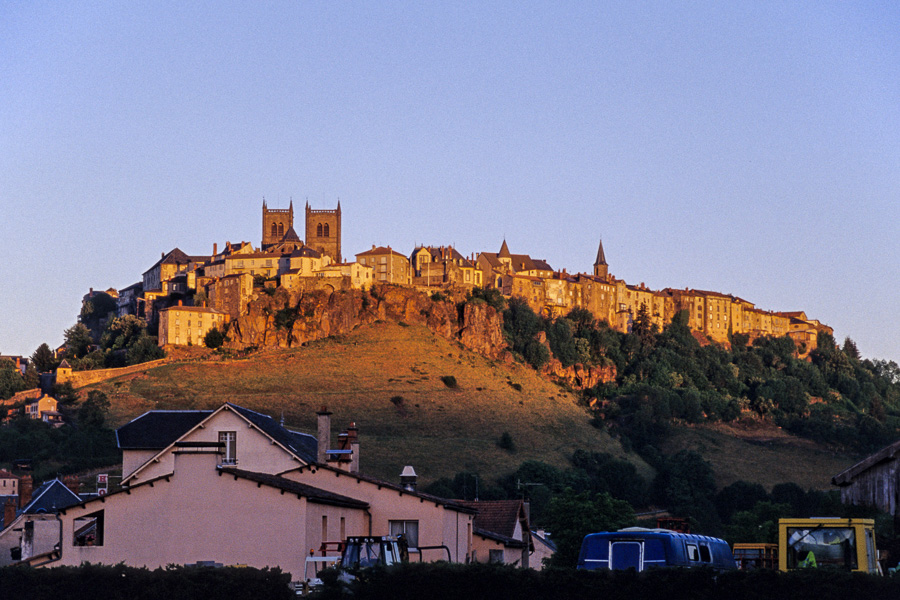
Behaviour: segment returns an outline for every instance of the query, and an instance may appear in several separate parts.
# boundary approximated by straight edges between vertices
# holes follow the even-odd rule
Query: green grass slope
[[[262,352],[245,359],[211,359],[165,365],[142,374],[126,376],[95,386],[107,393],[112,403],[112,419],[116,427],[147,410],[212,408],[228,401],[280,418],[283,413],[286,426],[315,434],[315,411],[325,405],[332,413],[333,435],[354,421],[360,429],[361,471],[394,482],[405,464],[414,465],[423,483],[464,470],[476,471],[489,480],[513,471],[525,460],[538,460],[565,468],[574,449],[581,448],[626,457],[617,441],[590,425],[586,411],[577,405],[575,395],[542,378],[525,365],[491,361],[421,327],[376,322],[346,336],[319,341],[300,348]],[[517,449],[513,452],[499,448],[498,441],[508,431]],[[646,477],[653,473],[635,454],[627,456]],[[455,377],[456,388],[448,387],[441,377]]]

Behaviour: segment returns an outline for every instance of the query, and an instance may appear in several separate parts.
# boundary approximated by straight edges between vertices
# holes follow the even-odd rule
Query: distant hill
[[[326,405],[333,413],[334,434],[354,421],[360,429],[362,471],[392,481],[397,479],[404,465],[414,465],[423,484],[464,471],[475,471],[488,481],[514,471],[525,460],[537,460],[565,469],[575,449],[609,453],[632,462],[646,479],[652,478],[652,469],[636,454],[628,453],[605,431],[591,425],[591,414],[578,404],[578,396],[543,378],[525,364],[488,359],[420,326],[378,322],[356,328],[353,332],[290,349],[268,350],[242,358],[225,358],[194,347],[192,359],[125,376],[93,386],[107,393],[112,403],[112,420],[116,427],[148,410],[211,408],[228,401],[280,418],[290,427],[315,434],[315,411]],[[790,479],[805,488],[828,489],[830,477],[852,463],[853,458],[828,452],[807,441],[798,440],[773,427],[774,434],[738,435],[735,429],[700,426],[678,430],[664,450],[694,449],[713,463],[720,487],[740,478],[770,486]],[[498,441],[508,432],[516,451],[502,450]]]

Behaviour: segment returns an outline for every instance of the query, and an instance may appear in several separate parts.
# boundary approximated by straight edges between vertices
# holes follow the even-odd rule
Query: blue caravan
[[[632,568],[639,572],[652,568],[675,567],[709,567],[720,571],[737,569],[736,564],[727,542],[721,539],[702,535],[681,533],[663,529],[650,529],[634,527],[612,532],[591,533],[584,538],[577,565],[579,569],[599,569],[626,570]]]

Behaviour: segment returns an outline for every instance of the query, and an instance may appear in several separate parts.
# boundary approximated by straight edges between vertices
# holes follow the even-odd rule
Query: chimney
[[[327,407],[323,406],[317,413],[317,436],[318,440],[317,451],[317,463],[326,465],[328,452],[330,444],[330,417],[332,413],[328,411]]]
[[[178,305],[180,308],[183,304],[182,300],[178,300]]]
[[[19,509],[23,508],[32,500],[33,482],[31,475],[25,475],[20,478],[19,485]]]
[[[81,484],[77,476],[70,475],[64,477],[63,480],[64,485],[74,494],[77,496],[80,494],[80,490]]]
[[[3,519],[2,528],[8,527],[16,519],[17,506],[15,497],[11,496],[7,496],[3,509]]]
[[[400,484],[405,490],[413,492],[416,491],[417,483],[417,476],[412,465],[406,465],[400,475]]]
[[[217,255],[217,243],[214,242],[213,247],[213,256]]]
[[[350,472],[354,474],[359,474],[359,450],[358,429],[355,423],[353,421],[347,431],[349,440],[349,445],[351,452],[351,459]]]

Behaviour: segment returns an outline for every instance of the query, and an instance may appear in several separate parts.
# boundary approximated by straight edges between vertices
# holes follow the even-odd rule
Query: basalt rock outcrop
[[[436,334],[457,341],[466,348],[493,359],[513,360],[503,333],[503,316],[492,307],[481,301],[466,301],[462,294],[445,293],[433,296],[413,288],[379,284],[370,291],[352,290],[304,290],[290,291],[281,287],[258,294],[248,305],[248,313],[231,322],[225,346],[235,349],[273,347],[288,348],[336,335],[347,334],[359,326],[379,321],[387,321],[424,326]],[[576,365],[565,367],[555,358],[542,369],[543,374],[575,389],[587,389],[603,382],[615,381],[615,366],[604,367]],[[541,343],[547,343],[541,331]]]
[[[552,358],[542,369],[542,373],[575,389],[589,389],[600,383],[607,383],[615,381],[617,368],[613,365],[605,366],[586,366],[579,364],[563,367],[558,359]]]
[[[475,302],[463,302],[463,297],[450,296],[433,299],[427,294],[412,288],[385,285],[375,287],[369,292],[357,290],[337,290],[291,291],[279,287],[270,293],[261,293],[248,304],[248,313],[231,322],[226,346],[237,349],[252,347],[291,347],[335,335],[347,334],[358,326],[378,321],[390,321],[423,326],[448,339],[455,339],[467,348],[491,357],[499,357],[506,349],[502,328],[502,316],[487,304]]]

